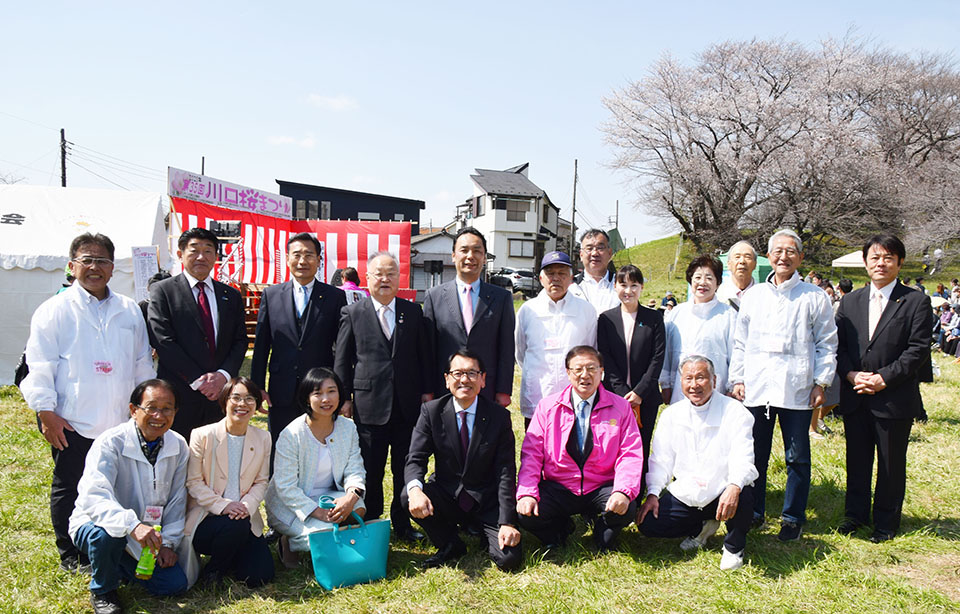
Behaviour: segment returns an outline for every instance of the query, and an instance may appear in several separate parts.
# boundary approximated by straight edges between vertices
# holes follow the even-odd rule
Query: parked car
[[[515,269],[507,267],[502,267],[493,273],[490,278],[489,283],[505,288],[513,292],[519,292],[529,297],[534,295],[540,290],[540,285],[536,275],[531,269]]]

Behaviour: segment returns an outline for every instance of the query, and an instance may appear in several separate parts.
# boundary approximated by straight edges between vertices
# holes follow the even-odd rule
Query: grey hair
[[[682,372],[683,367],[687,364],[698,363],[705,363],[711,376],[715,376],[716,374],[713,362],[708,357],[701,355],[693,354],[686,357],[679,363],[678,372]]]
[[[773,249],[773,241],[779,236],[786,236],[792,239],[795,243],[798,252],[803,253],[802,241],[796,232],[788,228],[786,229],[782,229],[776,232],[769,238],[767,252],[771,253]]]
[[[384,256],[388,257],[394,262],[399,270],[399,262],[395,255],[389,251],[385,250],[379,250],[369,255],[367,262],[368,266],[372,263],[373,260],[379,257]]]
[[[609,236],[607,232],[601,229],[597,228],[590,228],[583,232],[580,238],[581,242],[589,238],[597,237],[602,236],[607,242],[609,245],[610,240]]]
[[[748,247],[752,252],[755,260],[757,256],[756,250],[749,241],[743,240],[737,242],[730,247],[728,251],[728,261],[729,259],[729,254],[738,246],[743,245]]]

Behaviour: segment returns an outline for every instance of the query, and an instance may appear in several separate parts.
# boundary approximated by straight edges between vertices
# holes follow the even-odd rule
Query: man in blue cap
[[[543,288],[537,296],[524,304],[517,313],[515,335],[516,359],[522,370],[520,401],[521,411],[528,426],[539,401],[544,397],[562,391],[568,383],[565,365],[565,356],[570,349],[578,345],[596,346],[597,313],[590,303],[568,292],[573,280],[573,269],[569,255],[554,250],[543,257],[539,277]]]

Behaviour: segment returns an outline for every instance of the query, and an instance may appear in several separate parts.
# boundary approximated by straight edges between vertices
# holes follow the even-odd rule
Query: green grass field
[[[942,363],[943,377],[922,389],[931,421],[914,427],[909,450],[909,470],[902,536],[879,546],[866,541],[867,532],[849,538],[833,532],[842,515],[845,474],[842,423],[828,420],[835,434],[813,444],[813,480],[805,532],[799,543],[783,544],[776,539],[777,521],[771,516],[768,528],[750,534],[744,569],[727,574],[718,569],[722,539],[714,537],[706,550],[692,556],[680,552],[677,540],[646,540],[632,526],[623,533],[620,552],[597,556],[582,521],[567,548],[544,558],[534,537],[525,537],[525,568],[515,575],[501,574],[481,552],[479,539],[466,538],[471,551],[458,566],[421,572],[415,565],[434,552],[428,544],[391,546],[387,580],[326,593],[314,583],[308,562],[292,572],[279,568],[276,582],[256,592],[230,580],[221,590],[196,589],[174,599],[154,599],[137,587],[121,588],[121,596],[130,611],[147,612],[300,613],[315,612],[630,612],[960,612],[960,419],[956,401],[960,388],[960,367]],[[0,613],[89,612],[87,578],[59,571],[47,505],[52,463],[49,452],[16,388],[0,388],[0,586]],[[768,509],[775,513],[782,504],[785,471],[782,450],[771,456]],[[513,422],[518,438],[523,432],[518,414]]]

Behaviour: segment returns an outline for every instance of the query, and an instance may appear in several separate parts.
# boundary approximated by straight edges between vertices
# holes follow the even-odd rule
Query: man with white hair
[[[638,514],[637,523],[641,532],[650,537],[687,537],[679,546],[686,551],[703,547],[718,528],[721,521],[726,521],[728,531],[724,543],[720,566],[724,571],[742,567],[746,538],[752,520],[753,482],[759,476],[754,464],[753,428],[754,420],[750,412],[738,401],[714,392],[716,377],[712,361],[701,355],[690,355],[680,363],[682,393],[685,398],[663,410],[653,440],[647,476],[648,494]]]
[[[765,510],[766,475],[775,422],[779,418],[783,438],[787,476],[779,540],[792,541],[800,538],[809,493],[811,468],[808,430],[814,408],[823,404],[825,390],[832,382],[836,368],[837,330],[829,297],[817,286],[802,281],[796,271],[803,259],[802,241],[794,231],[785,229],[775,233],[768,241],[768,257],[773,267],[773,276],[743,295],[739,311],[729,377],[733,396],[744,403],[754,416],[755,463],[759,473],[754,504],[754,523],[763,524]]]
[[[618,307],[620,302],[616,292],[614,274],[609,268],[613,253],[610,243],[609,235],[601,229],[593,228],[587,230],[581,235],[580,244],[580,257],[584,270],[574,277],[574,282],[569,288],[570,293],[589,302],[594,308],[598,314],[614,307]]]
[[[730,272],[730,277],[723,281],[716,293],[717,299],[721,302],[727,303],[735,309],[739,309],[742,294],[754,285],[753,273],[757,265],[757,256],[756,251],[748,241],[739,241],[730,248],[727,255],[727,267]]]

